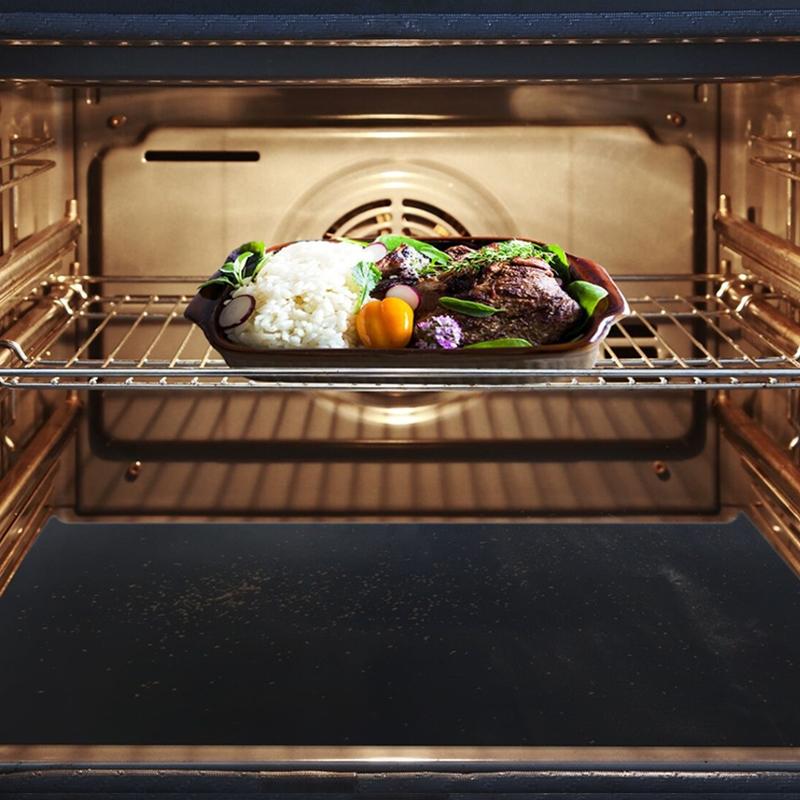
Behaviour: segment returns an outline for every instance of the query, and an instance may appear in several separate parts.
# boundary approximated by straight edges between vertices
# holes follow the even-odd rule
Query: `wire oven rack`
[[[35,354],[27,351],[15,340],[2,340],[7,350],[0,350],[0,386],[15,388],[122,390],[303,390],[308,388],[365,391],[594,391],[800,388],[800,325],[795,321],[793,304],[750,276],[685,275],[632,275],[619,277],[633,313],[616,325],[602,347],[598,363],[591,369],[497,368],[488,358],[486,368],[432,368],[423,373],[408,367],[346,369],[329,367],[230,368],[207,344],[201,331],[182,317],[184,309],[200,279],[183,277],[61,277],[56,296],[42,299],[61,316]]]

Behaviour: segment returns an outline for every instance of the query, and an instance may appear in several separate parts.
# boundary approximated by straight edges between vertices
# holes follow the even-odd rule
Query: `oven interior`
[[[15,575],[48,519],[74,524],[194,523],[209,555],[208,526],[233,523],[421,523],[502,525],[543,523],[585,531],[595,524],[729,523],[743,513],[792,570],[800,568],[800,252],[797,203],[800,84],[790,80],[731,83],[648,83],[457,86],[68,86],[8,81],[0,94],[0,526],[0,587],[13,594]],[[530,236],[598,260],[616,278],[633,312],[613,329],[595,369],[563,374],[484,374],[403,376],[288,372],[253,376],[229,370],[182,313],[198,284],[236,243],[257,238],[272,242],[328,236],[370,237],[387,231],[421,237],[459,235]],[[719,570],[726,570],[725,536],[718,539]]]
[[[497,518],[723,515],[766,496],[765,514],[777,510],[774,493],[741,464],[741,435],[732,451],[719,426],[735,428],[770,436],[787,467],[795,462],[797,329],[795,308],[797,215],[793,118],[798,96],[794,82],[731,84],[404,88],[114,87],[67,89],[27,83],[6,85],[3,95],[3,332],[4,346],[2,471],[8,487],[42,448],[27,445],[45,428],[46,461],[63,451],[46,503],[61,516],[88,519],[147,517],[338,518]],[[198,284],[234,242],[258,236],[272,242],[340,235],[367,238],[388,231],[420,236],[528,234],[598,259],[620,283],[634,314],[613,331],[594,375],[559,377],[457,376],[448,387],[434,371],[422,381],[381,378],[366,387],[362,375],[274,375],[258,382],[220,370],[221,361],[181,313]]]

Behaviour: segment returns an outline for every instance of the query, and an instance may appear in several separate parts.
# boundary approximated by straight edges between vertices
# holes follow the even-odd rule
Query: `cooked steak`
[[[475,252],[473,249],[465,245],[456,245],[449,248],[445,251],[454,261],[459,261],[469,254]]]
[[[552,268],[547,262],[540,258],[534,257],[526,258],[519,257],[512,259],[511,263],[516,265],[532,267],[542,270],[550,274],[554,274]],[[558,276],[554,276],[560,285],[561,285],[561,281]]]
[[[477,301],[504,310],[489,317],[473,317],[439,308],[430,313],[445,313],[457,319],[463,330],[463,345],[499,338],[523,338],[536,345],[557,342],[579,321],[583,313],[578,303],[564,291],[549,265],[538,259],[517,259],[513,261],[491,264],[479,270],[458,270],[446,280],[446,295]]]

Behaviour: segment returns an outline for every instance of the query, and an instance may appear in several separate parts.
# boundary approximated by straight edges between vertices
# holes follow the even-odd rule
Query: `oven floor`
[[[313,524],[47,524],[0,604],[0,743],[129,743],[351,745],[521,745],[800,746],[800,583],[745,517],[723,524]]]

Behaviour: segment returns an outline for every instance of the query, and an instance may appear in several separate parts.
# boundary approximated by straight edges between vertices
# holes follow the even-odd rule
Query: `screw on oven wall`
[[[125,473],[125,481],[132,482],[137,480],[141,472],[142,466],[142,461],[133,461],[128,467]]]
[[[107,124],[109,128],[116,129],[123,127],[127,122],[127,116],[123,114],[115,114],[108,117]]]
[[[679,128],[684,126],[686,122],[685,116],[679,112],[670,112],[666,114],[666,120],[671,123],[674,127]]]
[[[663,481],[668,481],[671,477],[671,472],[668,466],[664,462],[660,461],[655,461],[652,466],[655,473],[658,478]]]

